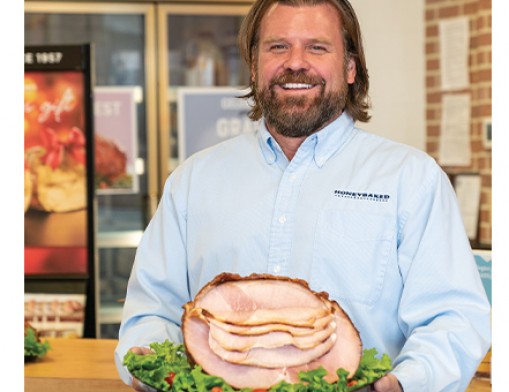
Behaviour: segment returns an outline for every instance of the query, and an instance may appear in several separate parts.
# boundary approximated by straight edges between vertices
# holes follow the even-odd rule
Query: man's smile
[[[271,87],[276,89],[280,91],[291,92],[300,92],[309,91],[317,87],[321,87],[325,85],[325,81],[319,77],[315,76],[307,75],[303,73],[288,73],[288,72],[272,79],[271,83]]]
[[[315,86],[313,84],[297,83],[285,83],[287,84],[282,84],[281,87],[286,90],[305,89],[310,89]]]

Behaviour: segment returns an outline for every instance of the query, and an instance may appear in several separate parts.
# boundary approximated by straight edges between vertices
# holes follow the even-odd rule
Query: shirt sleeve
[[[453,189],[445,173],[437,167],[424,179],[420,187],[410,200],[413,200],[401,215],[398,245],[398,262],[404,285],[398,316],[399,325],[407,339],[399,355],[394,360],[394,373],[406,391],[464,391],[490,346],[490,315],[491,309],[478,272]]]
[[[122,365],[123,357],[132,346],[148,346],[153,342],[161,342],[167,339],[176,343],[182,343],[182,336],[180,330],[182,311],[182,305],[190,300],[186,268],[185,205],[177,205],[176,198],[172,191],[172,176],[166,184],[163,196],[157,210],[146,229],[138,247],[128,284],[119,334],[119,340],[115,353],[115,360],[119,374],[125,383],[131,385],[131,377],[126,368]]]

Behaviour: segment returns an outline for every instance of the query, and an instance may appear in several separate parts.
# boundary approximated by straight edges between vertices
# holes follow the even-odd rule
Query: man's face
[[[268,10],[261,23],[259,43],[256,62],[252,70],[252,77],[255,81],[257,97],[268,125],[283,136],[298,137],[307,136],[322,128],[341,114],[345,105],[347,86],[355,81],[355,63],[350,59],[345,69],[344,60],[344,48],[339,17],[336,9],[328,4],[298,7],[276,4]]]

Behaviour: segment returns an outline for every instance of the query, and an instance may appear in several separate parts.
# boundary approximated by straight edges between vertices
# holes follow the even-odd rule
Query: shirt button
[[[294,175],[293,173],[290,177],[290,181],[293,182],[295,181],[296,177],[295,173]]]
[[[276,265],[273,267],[273,271],[276,273],[280,272],[281,268],[281,267],[280,265]]]
[[[278,223],[284,224],[286,222],[286,218],[283,214],[282,216],[280,216],[278,220],[280,222]]]

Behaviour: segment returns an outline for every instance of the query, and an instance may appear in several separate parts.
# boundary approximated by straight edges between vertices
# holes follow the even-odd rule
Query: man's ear
[[[353,84],[355,80],[356,74],[356,64],[353,58],[350,58],[348,61],[347,65],[346,76],[346,82],[349,84]]]

